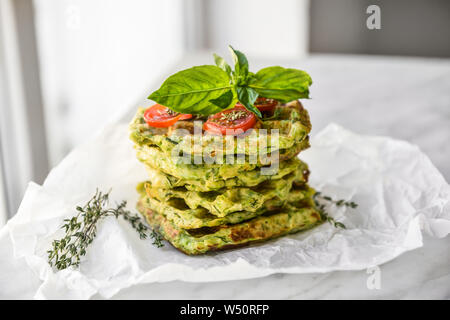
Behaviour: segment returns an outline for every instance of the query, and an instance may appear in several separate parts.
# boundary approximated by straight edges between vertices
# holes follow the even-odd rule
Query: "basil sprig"
[[[234,65],[234,69],[221,57],[214,54],[215,65],[205,65],[194,67],[178,72],[166,79],[159,89],[151,94],[148,98],[173,110],[181,113],[210,115],[235,106],[238,101],[261,118],[261,112],[253,105],[259,96],[277,100],[281,102],[287,102],[302,98],[309,98],[309,87],[312,83],[311,77],[304,71],[276,66],[262,69],[255,74],[249,71],[249,64],[245,54],[229,46]]]

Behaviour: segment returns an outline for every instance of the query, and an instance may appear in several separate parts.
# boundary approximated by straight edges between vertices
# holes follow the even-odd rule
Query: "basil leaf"
[[[214,55],[214,60],[216,65],[227,73],[231,77],[232,70],[228,63],[221,57],[216,54],[212,54]]]
[[[232,90],[229,90],[217,98],[215,99],[211,99],[210,102],[222,109],[225,109],[232,105],[234,106],[237,102],[237,97],[236,99],[235,95]]]
[[[208,65],[203,65],[181,71],[173,75],[166,79],[159,89],[151,94],[148,98],[168,107],[177,112],[183,113],[207,115],[216,113],[224,110],[223,101],[227,101],[220,97],[230,91],[233,87],[230,83],[230,79],[226,72],[216,66]],[[217,102],[219,98],[221,107],[210,100]]]
[[[257,92],[251,88],[247,87],[237,87],[237,92],[239,101],[250,111],[254,113],[259,117],[262,117],[261,112],[254,105],[255,102],[258,96]]]
[[[305,72],[300,70],[285,68],[277,66],[273,67],[269,67],[262,69],[256,73],[250,84],[248,86],[259,92],[257,93],[263,97],[275,99],[282,102],[287,102],[302,98],[309,98],[309,87],[312,83],[311,77]]]
[[[309,87],[312,83],[310,76],[305,72],[300,70],[283,68],[278,66],[265,68],[255,74],[249,71],[249,64],[246,55],[230,46],[229,47],[234,63],[234,69],[220,56],[214,53],[214,59],[217,66],[206,65],[192,68],[178,72],[167,79],[158,90],[152,93],[149,98],[178,112],[185,113],[209,115],[234,106],[238,100],[249,110],[261,117],[261,113],[254,105],[255,101],[258,96],[275,99],[281,102],[287,102],[302,98],[309,98]]]
[[[237,50],[234,50],[232,46],[230,44],[229,49],[231,54],[234,62],[235,63],[233,75],[234,75],[235,83],[238,84],[245,84],[249,71],[249,66],[248,61],[245,55],[241,52]]]

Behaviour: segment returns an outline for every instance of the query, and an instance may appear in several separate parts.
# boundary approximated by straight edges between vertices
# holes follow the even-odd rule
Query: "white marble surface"
[[[367,285],[368,278],[372,276],[365,271],[346,271],[321,274],[278,274],[262,278],[246,280],[202,284],[179,282],[162,283],[137,286],[124,290],[113,298],[118,299],[450,299],[450,237],[444,239],[426,239],[425,246],[417,250],[409,252],[390,262],[380,266],[380,288],[369,289]]]
[[[308,71],[313,78],[312,99],[304,103],[311,115],[314,134],[330,122],[335,122],[357,132],[374,135],[386,135],[415,143],[426,153],[448,181],[450,176],[450,60],[425,59],[394,57],[328,56],[314,56],[304,61],[292,62],[277,62],[285,66],[297,67]],[[386,299],[409,298],[450,299],[450,236],[443,239],[424,238],[424,248],[409,252],[390,262],[380,266],[380,289],[368,289],[366,282],[370,275],[365,270],[354,272],[347,271],[322,274],[296,275],[279,274],[257,279],[201,284],[177,282],[151,284],[132,287],[118,293],[114,298],[121,299],[163,299],[167,298],[186,299],[259,299],[308,299],[381,298]],[[33,292],[39,283],[38,277],[28,270],[23,261],[13,260],[9,237],[5,232],[0,232],[0,285],[13,282],[17,279],[26,277],[28,281],[13,292],[0,292],[0,298],[31,298]],[[199,56],[183,61],[183,65],[210,63],[210,57]],[[274,63],[254,63],[253,69]]]

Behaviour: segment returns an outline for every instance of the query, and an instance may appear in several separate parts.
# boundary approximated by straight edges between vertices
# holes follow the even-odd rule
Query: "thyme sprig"
[[[326,212],[326,208],[325,204],[319,202],[321,201],[318,200],[324,200],[330,202],[339,207],[343,206],[353,208],[357,208],[358,204],[352,201],[346,201],[342,199],[338,200],[334,200],[329,196],[325,196],[320,193],[322,192],[316,192],[313,197],[315,204],[323,219],[326,220],[336,228],[339,228],[346,229],[346,226],[342,223],[338,221],[337,221]]]
[[[65,232],[65,236],[58,240],[52,241],[52,249],[47,251],[50,266],[54,266],[59,270],[65,269],[71,266],[79,267],[81,257],[85,255],[88,247],[94,239],[97,233],[97,225],[99,221],[109,216],[120,217],[129,222],[133,228],[137,231],[141,239],[152,238],[154,246],[163,247],[162,237],[156,232],[143,223],[140,217],[131,213],[130,211],[126,210],[127,201],[123,201],[114,208],[105,208],[108,204],[110,191],[105,194],[97,190],[95,194],[83,207],[79,206],[75,207],[78,214],[69,219],[64,219],[65,224],[61,227]]]

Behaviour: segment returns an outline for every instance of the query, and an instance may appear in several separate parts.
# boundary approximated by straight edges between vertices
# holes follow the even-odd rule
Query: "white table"
[[[450,176],[450,60],[389,57],[315,55],[303,61],[275,63],[307,70],[313,78],[312,99],[303,103],[310,112],[313,125],[313,134],[332,121],[357,132],[374,135],[387,135],[417,144],[426,153],[448,181]],[[401,298],[423,298],[450,299],[450,236],[443,239],[424,238],[424,248],[409,252],[390,262],[380,266],[381,289],[369,289],[366,282],[371,275],[365,271],[350,271],[319,274],[296,275],[279,274],[257,279],[201,284],[178,282],[151,284],[132,287],[118,293],[114,298],[121,299],[163,299],[167,298],[186,299],[259,299],[298,299],[311,298],[315,299],[372,298],[394,299]],[[0,235],[0,285],[25,277],[29,280],[26,285],[16,287],[14,292],[7,293],[5,297],[16,298],[31,298],[33,292],[39,283],[38,278],[28,270],[23,261],[13,261],[9,238],[4,230]],[[209,63],[209,59],[201,55],[183,61],[182,65]],[[252,69],[272,64],[255,62]]]

